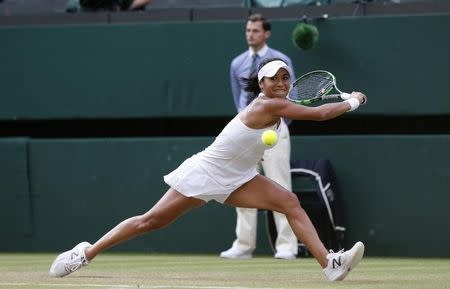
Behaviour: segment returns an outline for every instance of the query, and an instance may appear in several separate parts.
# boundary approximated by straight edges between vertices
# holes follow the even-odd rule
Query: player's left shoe
[[[364,254],[364,244],[361,242],[357,242],[350,250],[346,251],[342,250],[336,253],[334,253],[331,249],[329,254],[327,255],[328,263],[327,267],[323,270],[327,278],[331,281],[336,281],[343,280],[353,268],[355,268],[361,260]]]
[[[85,255],[85,250],[89,247],[93,245],[87,242],[82,242],[76,246],[72,249],[62,253],[58,255],[52,264],[49,273],[53,277],[63,277],[79,269],[84,266],[88,265],[89,263]]]

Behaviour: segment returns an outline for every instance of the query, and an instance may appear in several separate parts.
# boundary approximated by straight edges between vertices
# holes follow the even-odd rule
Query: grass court
[[[313,258],[300,258],[296,260],[276,260],[271,257],[257,256],[249,260],[226,260],[214,255],[177,255],[108,253],[99,256],[89,266],[63,278],[53,278],[48,275],[48,269],[56,254],[0,253],[0,288],[34,289],[49,288],[74,289],[126,289],[130,288],[151,289],[271,289],[298,288],[307,289],[330,288],[367,289],[375,288],[392,289],[413,289],[417,288],[436,289],[450,288],[450,258],[383,258],[365,257],[354,271],[342,282],[329,282],[324,279],[321,269]]]

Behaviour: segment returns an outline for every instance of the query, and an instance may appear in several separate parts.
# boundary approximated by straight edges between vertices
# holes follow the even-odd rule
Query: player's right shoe
[[[331,249],[329,254],[327,255],[328,263],[327,267],[323,270],[327,278],[331,281],[336,281],[343,280],[353,268],[355,268],[362,258],[364,253],[364,244],[361,242],[357,242],[350,250],[346,251],[342,250],[336,253],[334,253]]]
[[[89,247],[93,245],[87,242],[82,242],[76,246],[72,249],[62,253],[58,255],[52,264],[49,273],[53,277],[63,277],[79,269],[84,266],[90,264],[85,256],[85,250]]]

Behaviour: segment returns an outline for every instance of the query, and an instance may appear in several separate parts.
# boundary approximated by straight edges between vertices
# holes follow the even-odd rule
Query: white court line
[[[177,286],[165,285],[153,285],[155,286],[147,285],[128,285],[106,284],[68,284],[46,283],[4,283],[0,282],[0,286],[33,286],[58,287],[62,288],[67,287],[96,287],[100,288],[121,289],[135,288],[142,289],[169,289],[173,288],[188,289],[255,289],[252,287],[238,287],[216,286],[191,286],[181,285]],[[284,288],[276,287],[278,288],[263,287],[258,289],[286,289]]]

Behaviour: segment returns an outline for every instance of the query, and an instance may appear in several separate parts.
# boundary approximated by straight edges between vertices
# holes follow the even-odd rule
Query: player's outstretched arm
[[[329,103],[314,107],[306,106],[294,103],[286,99],[272,99],[267,107],[273,111],[273,114],[283,117],[295,120],[300,120],[323,121],[335,118],[347,112],[352,111],[358,108],[360,104],[367,102],[367,98],[362,92],[352,92],[350,99],[341,102]]]

